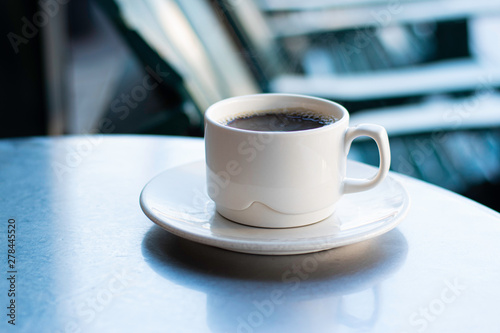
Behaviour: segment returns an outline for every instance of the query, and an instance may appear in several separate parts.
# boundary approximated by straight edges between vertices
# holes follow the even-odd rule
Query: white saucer
[[[144,188],[141,194],[140,203],[143,211],[151,220],[164,229],[178,236],[197,242],[233,251],[256,254],[275,255],[283,255],[315,252],[359,242],[385,233],[397,226],[407,213],[410,201],[407,192],[401,184],[389,175],[380,185],[369,191],[345,195],[338,203],[334,215],[320,222],[308,226],[284,229],[269,229],[246,226],[227,220],[215,211],[215,204],[207,195],[205,189],[205,161],[200,161],[167,170],[151,180]],[[348,161],[347,169],[350,177],[365,177],[375,173],[374,168],[364,164]]]

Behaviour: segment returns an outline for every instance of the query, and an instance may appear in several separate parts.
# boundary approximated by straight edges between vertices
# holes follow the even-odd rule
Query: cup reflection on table
[[[151,267],[165,279],[190,289],[204,292],[207,296],[207,324],[213,332],[237,332],[241,333],[258,332],[331,332],[336,328],[344,327],[368,329],[376,324],[381,311],[384,280],[396,272],[406,258],[407,246],[405,237],[396,229],[376,238],[339,248],[309,254],[285,256],[266,256],[237,253],[206,246],[176,237],[154,226],[149,232],[143,244],[143,253]]]

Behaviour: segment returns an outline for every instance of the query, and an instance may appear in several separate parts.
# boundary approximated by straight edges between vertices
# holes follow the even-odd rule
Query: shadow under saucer
[[[143,257],[154,271],[164,278],[183,287],[207,293],[207,319],[209,326],[214,332],[227,331],[252,331],[258,327],[260,331],[283,330],[293,332],[298,331],[331,332],[337,324],[360,328],[368,328],[376,321],[380,303],[380,295],[378,291],[383,280],[395,273],[405,260],[408,249],[405,237],[396,229],[377,237],[350,245],[314,253],[286,256],[266,256],[232,252],[183,239],[167,232],[155,225],[147,233],[142,244]],[[370,314],[361,316],[347,313],[343,305],[348,295],[363,293],[363,305],[371,304]],[[330,325],[315,328],[315,323],[325,323],[325,319]]]

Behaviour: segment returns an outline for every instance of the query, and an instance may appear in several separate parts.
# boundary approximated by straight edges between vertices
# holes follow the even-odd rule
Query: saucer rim
[[[312,253],[357,243],[382,235],[397,227],[407,215],[411,204],[411,200],[408,192],[404,185],[389,173],[386,178],[396,184],[404,196],[403,205],[396,213],[383,217],[364,226],[371,226],[371,228],[352,235],[345,235],[340,238],[332,234],[300,239],[295,239],[291,237],[279,237],[263,240],[255,239],[251,240],[234,237],[226,237],[215,235],[210,235],[200,232],[200,228],[188,226],[182,229],[157,217],[149,208],[145,200],[145,194],[149,186],[159,178],[175,169],[180,169],[189,165],[198,164],[205,164],[204,159],[172,167],[165,170],[154,177],[142,188],[140,195],[140,206],[145,215],[159,227],[179,237],[202,244],[242,253],[265,255],[288,255]],[[243,230],[259,229],[263,231],[276,232],[279,236],[279,229],[255,227],[237,223],[226,218],[215,211],[219,218],[236,225]],[[319,221],[309,225],[285,229],[305,230],[323,221]],[[348,163],[354,163],[366,168],[374,168],[369,165],[348,159]],[[375,224],[383,224],[380,226],[372,226]]]

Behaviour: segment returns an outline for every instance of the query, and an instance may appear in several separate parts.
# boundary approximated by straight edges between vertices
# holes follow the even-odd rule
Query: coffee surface
[[[281,110],[277,111],[271,111],[240,116],[227,122],[227,126],[242,129],[254,131],[268,131],[277,132],[300,131],[318,128],[332,123],[336,120],[305,110]]]

